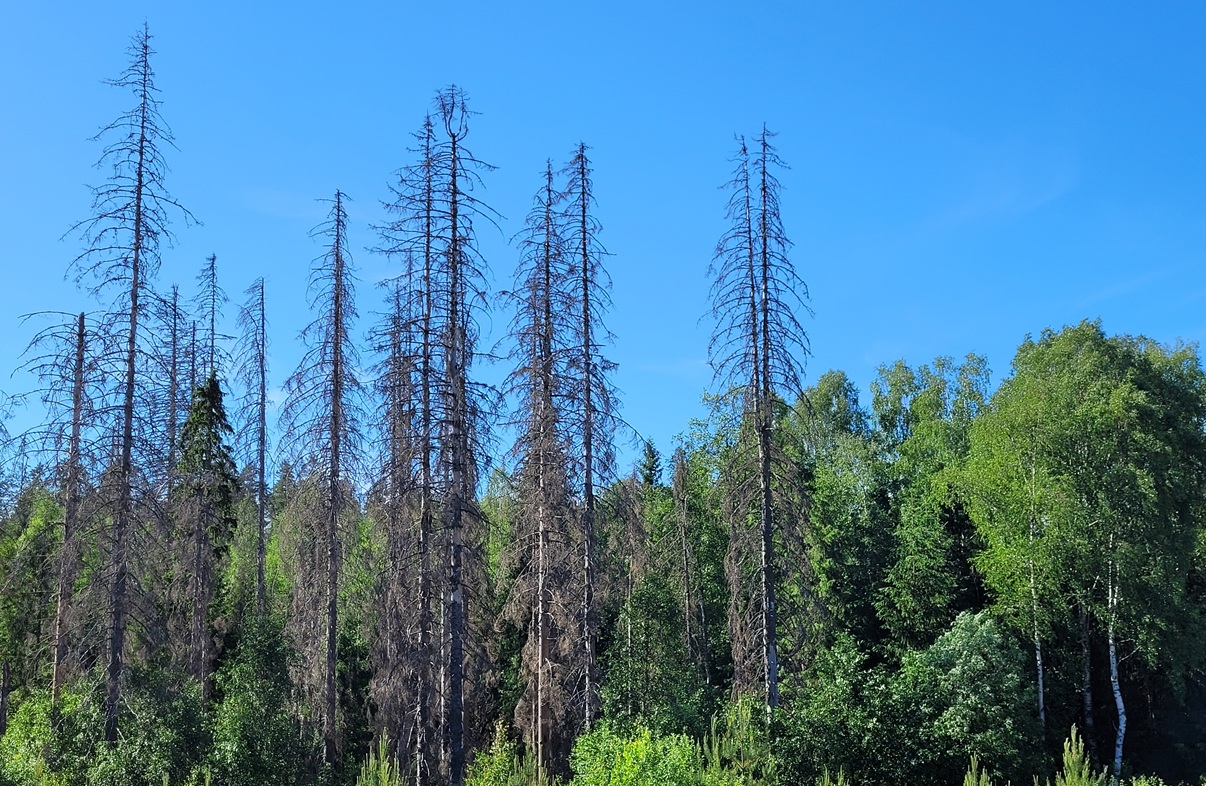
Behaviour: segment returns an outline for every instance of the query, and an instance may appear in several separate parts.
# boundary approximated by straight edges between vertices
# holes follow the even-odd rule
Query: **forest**
[[[370,250],[392,273],[366,288],[352,261],[345,193],[330,194],[309,272],[309,324],[298,337],[271,334],[272,291],[262,278],[232,299],[222,287],[216,254],[204,261],[191,289],[161,282],[174,230],[194,220],[167,187],[175,145],[155,83],[150,31],[133,36],[126,70],[108,83],[125,110],[105,125],[91,211],[69,233],[77,248],[66,271],[96,306],[75,314],[38,302],[24,363],[39,389],[0,394],[3,412],[37,411],[36,425],[0,420],[0,786],[157,784],[526,785],[716,784],[1193,784],[1206,782],[1206,385],[1197,347],[1111,333],[1092,319],[1023,338],[1005,379],[991,386],[985,357],[939,357],[921,366],[885,359],[866,402],[843,371],[809,372],[807,261],[795,259],[779,201],[784,162],[766,125],[736,139],[717,211],[725,220],[706,274],[713,390],[673,446],[643,441],[623,419],[610,357],[608,260],[587,144],[546,165],[508,259],[485,258],[476,232],[498,216],[481,195],[493,167],[470,152],[468,95],[458,86],[442,87],[416,122]],[[270,368],[272,341],[305,347],[296,369]],[[492,312],[511,319],[502,343],[486,347],[482,324]],[[500,385],[481,372],[492,361],[506,369]],[[505,291],[489,291],[490,270],[510,281]]]

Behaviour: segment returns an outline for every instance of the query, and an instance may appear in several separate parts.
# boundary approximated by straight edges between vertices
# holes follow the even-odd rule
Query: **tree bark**
[[[1120,685],[1115,626],[1119,597],[1119,590],[1117,583],[1116,568],[1111,564],[1109,568],[1109,577],[1107,591],[1108,615],[1107,634],[1110,672],[1110,682],[1117,714],[1117,728],[1115,740],[1113,760],[1113,773],[1115,784],[1120,782],[1124,741],[1127,725],[1127,713]]]
[[[133,515],[133,430],[136,383],[137,338],[139,317],[143,242],[143,206],[149,101],[149,69],[143,67],[142,104],[134,190],[133,240],[131,256],[128,333],[126,342],[124,380],[122,391],[122,423],[118,479],[118,501],[114,525],[110,568],[113,575],[110,593],[110,627],[105,709],[105,741],[111,745],[116,744],[120,706],[121,682],[124,671],[124,652],[127,621],[128,537]]]
[[[81,473],[81,435],[83,415],[84,369],[86,342],[85,313],[80,313],[77,318],[72,391],[72,416],[68,452],[64,513],[64,540],[60,555],[59,576],[54,628],[54,646],[51,693],[52,705],[57,707],[63,682],[67,649],[66,616],[75,580],[76,562],[76,535],[78,527]]]
[[[777,646],[777,623],[775,599],[774,544],[771,474],[771,433],[773,426],[774,395],[771,383],[770,284],[772,277],[770,243],[768,228],[769,214],[769,197],[767,177],[767,142],[764,130],[762,141],[762,154],[760,172],[760,276],[758,361],[761,366],[758,380],[756,416],[759,433],[760,513],[762,534],[761,569],[763,604],[762,610],[765,675],[765,699],[768,713],[779,704]]]
[[[333,282],[331,364],[331,408],[329,424],[329,454],[327,514],[325,535],[326,555],[326,640],[324,712],[324,763],[335,766],[337,731],[337,699],[336,684],[338,617],[338,527],[342,506],[342,447],[348,433],[344,409],[345,364],[343,351],[346,332],[344,294],[345,280],[342,193],[337,191],[335,197],[335,214],[333,246]]]
[[[0,668],[0,737],[3,737],[7,730],[7,725],[8,703],[10,691],[10,665],[6,660]]]
[[[1095,717],[1092,684],[1090,628],[1090,620],[1086,609],[1082,604],[1079,608],[1082,656],[1082,707],[1084,727],[1084,735],[1091,759],[1094,763],[1101,761],[1098,754],[1095,727]]]

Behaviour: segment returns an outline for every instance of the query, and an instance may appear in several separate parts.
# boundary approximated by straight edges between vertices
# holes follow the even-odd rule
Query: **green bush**
[[[161,786],[165,783],[182,784],[199,779],[205,754],[210,745],[206,710],[199,683],[163,669],[145,669],[132,667],[127,670],[127,681],[122,696],[122,712],[119,722],[120,736],[116,745],[97,744],[95,760],[88,767],[86,783],[90,786]],[[96,728],[97,735],[104,729],[102,721]]]
[[[377,746],[370,749],[365,761],[355,782],[355,786],[401,786],[403,779],[395,758],[390,755],[388,735],[383,733],[379,736]]]
[[[571,755],[571,765],[574,775],[572,786],[696,786],[702,782],[702,770],[698,752],[694,742],[684,735],[671,735],[656,737],[647,728],[639,728],[631,735],[619,735],[604,725],[578,738]]]
[[[508,740],[504,723],[500,720],[496,726],[494,738],[488,750],[478,752],[470,766],[465,786],[540,786],[543,782],[534,761],[520,752]]]
[[[0,784],[7,786],[41,786],[48,784],[85,783],[88,766],[93,760],[103,726],[103,717],[99,700],[91,691],[69,688],[62,691],[59,708],[52,708],[49,691],[37,691],[21,704],[10,719],[7,732],[0,740]]]
[[[218,782],[227,786],[287,786],[296,782],[304,752],[299,741],[298,726],[290,711],[292,687],[288,672],[291,653],[278,626],[271,622],[250,620],[232,660],[225,665],[216,678],[221,697],[213,712],[213,744],[209,760]]]
[[[129,668],[123,693],[118,742],[111,746],[103,742],[104,721],[100,688],[92,685],[67,686],[62,692],[59,707],[52,707],[48,691],[39,691],[20,705],[0,743],[0,781],[17,786],[41,786],[60,783],[85,786],[160,786],[164,783],[183,784],[198,777],[204,753],[209,747],[205,710],[199,686],[164,670]]]
[[[1034,710],[1036,703],[1021,649],[989,615],[961,613],[948,632],[924,650],[907,653],[897,670],[886,664],[872,664],[849,638],[840,638],[828,652],[822,654],[808,679],[788,690],[776,751],[782,763],[786,782],[802,783],[816,780],[825,771],[846,770],[860,786],[918,783],[959,784],[972,756],[984,765],[985,774],[999,781],[1028,782],[1037,767],[1041,736]]]
[[[1104,767],[1099,774],[1094,774],[1092,765],[1086,753],[1083,741],[1080,737],[1074,725],[1064,745],[1062,770],[1056,775],[1054,786],[1105,786],[1109,781],[1109,777]]]

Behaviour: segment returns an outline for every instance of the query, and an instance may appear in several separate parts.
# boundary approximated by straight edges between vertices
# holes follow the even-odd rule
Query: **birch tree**
[[[1128,720],[1122,665],[1136,655],[1154,669],[1174,669],[1179,645],[1195,627],[1187,583],[1199,530],[1195,522],[1206,475],[1204,438],[1200,426],[1206,416],[1206,379],[1193,349],[1164,347],[1143,337],[1106,337],[1097,323],[1082,323],[1022,344],[1014,361],[1013,374],[993,395],[991,410],[974,425],[967,484],[973,503],[972,514],[987,543],[979,561],[1000,603],[1036,642],[1036,678],[1042,678],[1041,642],[1053,628],[1082,639],[1085,689],[1091,687],[1093,667],[1086,642],[1093,629],[1106,639],[1108,681],[1116,708],[1111,762],[1115,778],[1121,773]],[[1075,609],[1080,620],[1066,619],[1067,609]]]

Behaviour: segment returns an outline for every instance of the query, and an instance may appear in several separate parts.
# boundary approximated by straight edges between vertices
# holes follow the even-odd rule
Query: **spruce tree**
[[[173,145],[172,133],[160,115],[160,102],[151,63],[152,51],[150,31],[145,24],[129,48],[130,63],[122,74],[108,84],[133,93],[134,106],[100,131],[96,139],[108,140],[99,164],[111,172],[108,182],[93,188],[93,215],[75,226],[87,246],[72,264],[78,281],[89,280],[91,290],[99,299],[113,298],[110,324],[120,343],[114,376],[117,411],[113,431],[115,449],[109,487],[111,495],[107,502],[112,523],[108,542],[109,604],[105,710],[105,739],[112,744],[117,740],[130,611],[130,562],[132,542],[139,519],[138,500],[152,498],[137,491],[147,470],[140,451],[147,446],[143,438],[153,429],[143,416],[152,410],[145,349],[149,343],[143,332],[161,245],[170,241],[169,216],[172,212],[188,221],[192,217],[166,192],[164,148]]]
[[[317,316],[300,335],[307,348],[298,368],[286,382],[286,401],[282,412],[286,439],[292,446],[306,480],[317,484],[317,511],[312,512],[313,554],[323,565],[309,587],[298,581],[294,603],[295,614],[311,619],[317,607],[322,608],[321,624],[309,627],[321,629],[324,645],[321,654],[305,641],[297,643],[311,654],[309,679],[316,683],[322,726],[324,764],[335,767],[338,731],[336,683],[341,520],[356,509],[351,474],[360,454],[362,391],[358,375],[359,355],[351,334],[356,314],[351,261],[347,248],[347,218],[344,193],[336,190],[328,220],[313,232],[327,242],[326,252],[316,260],[310,279],[309,302]]]
[[[741,393],[746,427],[752,433],[753,451],[739,442],[729,472],[729,514],[733,540],[727,564],[732,591],[730,631],[734,647],[734,692],[748,692],[759,682],[767,710],[778,705],[778,654],[776,592],[777,570],[775,550],[776,530],[775,448],[773,436],[779,422],[779,392],[798,397],[809,340],[797,318],[797,312],[807,313],[807,289],[788,256],[791,245],[783,228],[779,207],[780,185],[773,170],[784,167],[770,141],[773,136],[764,126],[752,155],[740,137],[727,211],[731,225],[718,242],[712,265],[712,313],[717,322],[708,350],[717,379]],[[753,534],[744,523],[752,515],[759,529]],[[755,679],[752,664],[761,661],[761,676]],[[749,580],[755,562],[756,578]]]

